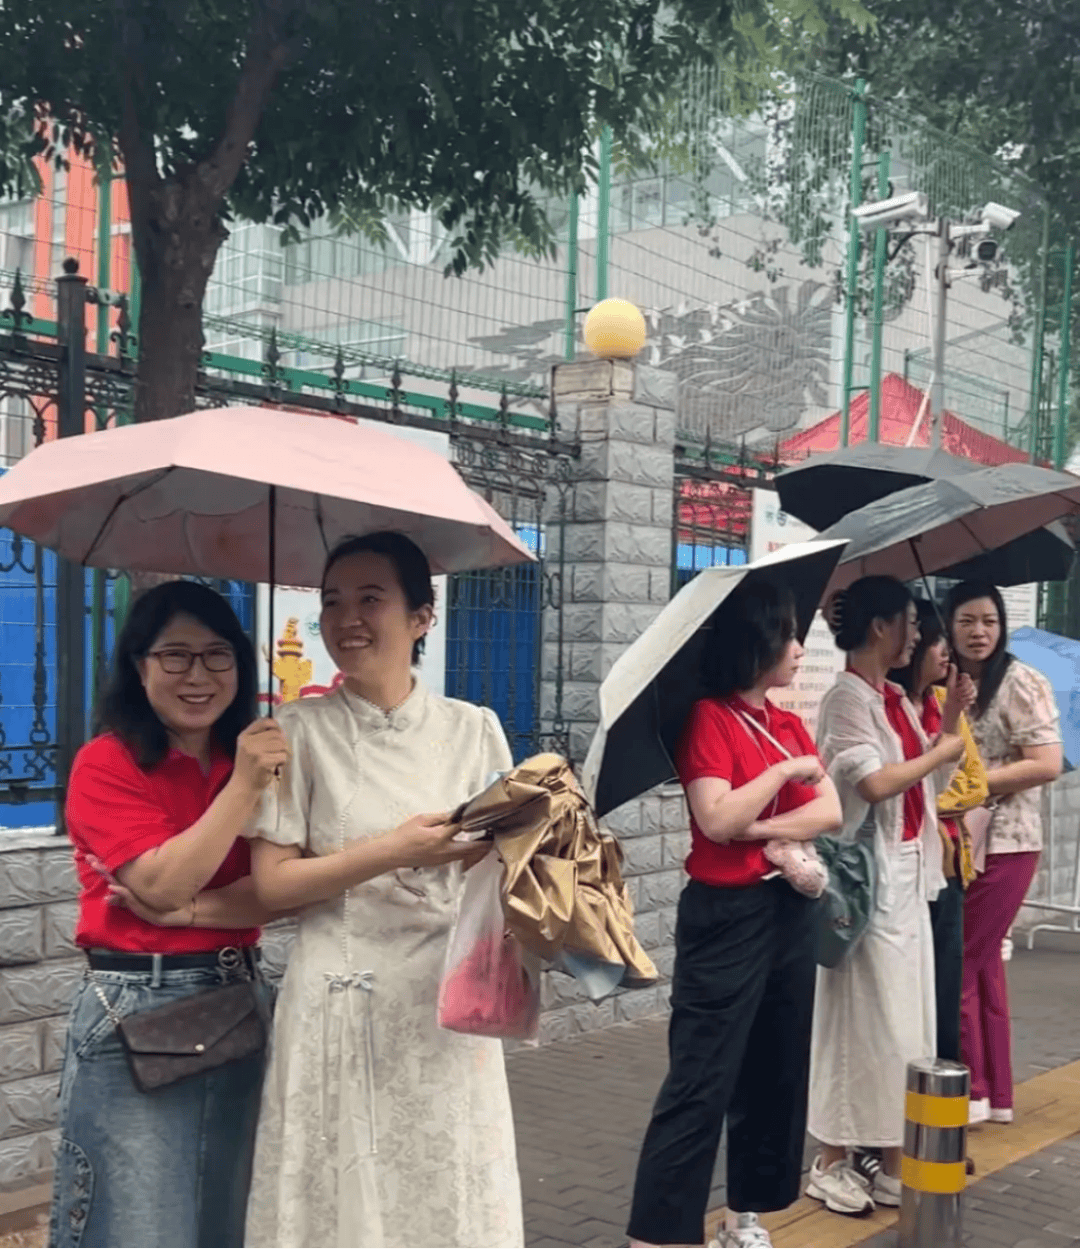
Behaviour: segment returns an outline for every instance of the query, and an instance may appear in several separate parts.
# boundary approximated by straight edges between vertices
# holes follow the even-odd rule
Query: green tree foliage
[[[377,230],[381,211],[390,202],[433,209],[452,238],[455,271],[490,260],[507,241],[539,251],[553,245],[541,197],[581,189],[594,170],[593,141],[601,126],[610,125],[623,152],[643,158],[666,95],[687,65],[724,60],[747,102],[828,28],[867,21],[859,0],[485,0],[6,0],[0,10],[0,163],[0,189],[14,190],[28,156],[43,152],[60,161],[70,148],[102,163],[115,153],[128,185],[135,248],[143,279],[137,419],[165,418],[193,407],[195,377],[203,344],[200,305],[231,215],[297,229],[320,217]]]

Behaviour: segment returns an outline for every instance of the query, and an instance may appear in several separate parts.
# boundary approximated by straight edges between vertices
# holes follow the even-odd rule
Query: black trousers
[[[659,1244],[703,1244],[705,1215],[724,1119],[728,1129],[727,1189],[729,1207],[744,1213],[784,1209],[798,1197],[805,1133],[812,1019],[816,970],[813,925],[816,903],[795,892],[786,882],[776,879],[746,888],[717,888],[691,880],[679,899],[669,1035],[669,1073],[658,1095],[639,1159],[629,1225],[629,1237]]]
[[[964,892],[960,879],[947,878],[945,887],[929,905],[932,929],[935,961],[935,986],[937,1025],[937,1057],[961,1062],[960,1025],[963,968],[963,924]]]

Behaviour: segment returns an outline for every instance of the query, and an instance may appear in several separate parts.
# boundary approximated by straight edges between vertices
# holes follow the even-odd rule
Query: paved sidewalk
[[[1080,1245],[1080,1134],[1027,1157],[987,1177],[967,1190],[964,1202],[963,1245],[990,1249],[1067,1246]],[[894,1229],[859,1243],[866,1246],[897,1246],[897,1237]]]
[[[618,1025],[598,1033],[511,1054],[508,1061],[525,1203],[526,1243],[530,1246],[625,1246],[625,1227],[637,1155],[655,1095],[666,1071],[666,1019],[656,1018]],[[1080,1059],[1080,939],[1040,934],[1035,952],[1019,947],[1009,968],[1014,1024],[1014,1069],[1019,1082]],[[1042,1164],[1032,1161],[1027,1169],[1061,1167],[1049,1174],[1080,1187],[1080,1151],[1065,1141],[1044,1151],[1063,1162]],[[980,1202],[1000,1199],[989,1184],[1014,1183],[1001,1172],[972,1188],[972,1200]],[[721,1152],[710,1201],[711,1210],[724,1205],[724,1160]],[[1026,1189],[1015,1184],[1004,1204],[1031,1202],[1032,1186],[1042,1182],[1031,1176]],[[874,1230],[847,1219],[851,1245]],[[1022,1220],[1025,1236],[999,1243],[1032,1243],[1030,1236],[1058,1234],[1031,1231],[1030,1223]],[[1070,1225],[1080,1241],[1080,1215]],[[977,1206],[972,1206],[970,1218],[975,1229]]]

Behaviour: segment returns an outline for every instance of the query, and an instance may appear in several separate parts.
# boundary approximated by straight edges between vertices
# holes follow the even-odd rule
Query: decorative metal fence
[[[200,407],[246,403],[440,430],[449,434],[452,458],[472,487],[484,495],[538,555],[535,565],[448,578],[446,693],[490,705],[500,714],[518,758],[558,737],[560,712],[541,718],[540,682],[545,628],[558,621],[562,540],[551,532],[549,497],[564,489],[578,448],[558,437],[557,415],[512,412],[505,388],[496,407],[462,402],[452,374],[444,396],[408,382],[395,367],[388,388],[347,377],[341,356],[327,374],[284,367],[275,334],[268,335],[258,367],[249,360],[207,353],[196,396]],[[123,572],[88,570],[70,564],[0,528],[0,805],[0,825],[48,825],[56,820],[70,763],[87,732],[93,700],[106,674],[117,626],[127,609],[128,584]],[[0,312],[0,448],[7,466],[44,441],[123,423],[131,419],[137,345],[131,333],[126,297],[89,287],[71,263],[57,283],[56,322],[37,320],[28,313],[21,281],[14,283],[9,307]],[[87,307],[114,304],[112,352],[87,353]],[[228,597],[254,639],[257,628],[254,588],[238,582],[210,582]]]

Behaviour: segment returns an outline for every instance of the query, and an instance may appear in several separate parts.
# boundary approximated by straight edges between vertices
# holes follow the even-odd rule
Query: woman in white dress
[[[434,595],[427,559],[401,534],[377,534],[347,541],[329,555],[323,586],[322,635],[345,680],[334,693],[284,706],[279,715],[292,755],[276,793],[268,794],[252,830],[253,874],[258,895],[279,911],[300,910],[299,929],[279,998],[255,1154],[246,1236],[248,1246],[519,1246],[523,1244],[522,1210],[511,1109],[500,1041],[442,1031],[436,1024],[437,990],[463,873],[479,853],[455,841],[448,813],[512,763],[505,737],[494,712],[429,693],[412,673],[433,616]]]
[[[929,906],[944,885],[936,811],[937,792],[946,786],[965,747],[956,727],[970,688],[959,689],[956,669],[950,669],[940,735],[931,743],[902,688],[886,680],[889,669],[905,667],[919,638],[916,608],[908,588],[892,578],[874,576],[857,580],[844,595],[837,623],[836,645],[848,653],[848,665],[822,700],[818,720],[818,748],[842,801],[844,839],[866,838],[873,847],[876,879],[875,906],[861,941],[836,968],[818,968],[812,1040],[808,1131],[823,1147],[812,1165],[808,1193],[838,1213],[861,1214],[876,1204],[899,1206],[906,1064],[936,1054],[935,974]]]

